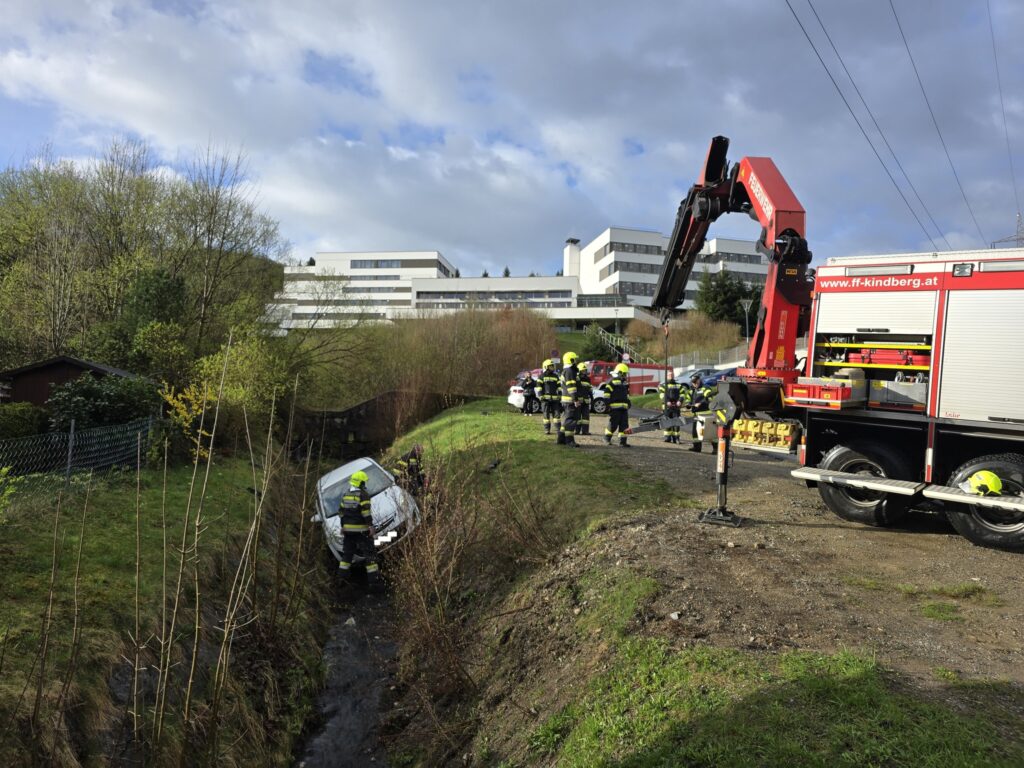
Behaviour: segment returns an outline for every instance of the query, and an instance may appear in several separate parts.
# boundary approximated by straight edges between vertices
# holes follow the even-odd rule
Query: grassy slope
[[[508,637],[510,633],[529,633],[522,645],[532,650],[568,633],[560,651],[576,661],[565,686],[565,662],[481,639],[480,658],[490,659],[487,699],[519,702],[510,712],[480,703],[473,752],[481,765],[557,764],[575,766],[766,765],[1016,765],[1024,763],[1021,724],[1005,713],[1021,705],[1018,695],[996,684],[967,692],[977,708],[973,717],[907,687],[867,657],[853,653],[768,653],[708,646],[675,649],[668,638],[641,633],[634,620],[659,589],[657,574],[623,568],[590,568],[576,585],[566,586],[557,558],[525,575],[511,592],[495,592],[481,610],[492,615],[512,611],[513,617],[481,629],[480,638]],[[567,539],[577,537],[580,551],[599,554],[604,524],[624,524],[642,509],[665,509],[687,504],[666,486],[645,484],[598,448],[569,452],[541,434],[539,421],[508,413],[501,401],[487,401],[451,411],[414,431],[399,446],[421,441],[431,455],[450,454],[453,467],[483,467],[493,458],[503,459],[499,471],[477,477],[483,497],[496,493],[500,473],[507,483],[544,496]],[[396,765],[415,765],[425,753],[407,745],[394,754]],[[540,617],[518,612],[544,594]],[[521,669],[523,659],[534,659],[536,668]],[[528,706],[538,713],[529,726]],[[1001,696],[1013,706],[1001,710]]]
[[[78,699],[90,703],[88,717],[101,718],[107,697],[107,679],[113,667],[131,653],[134,624],[136,505],[135,472],[96,482],[90,492],[86,517],[79,590],[82,645],[76,679]],[[4,528],[0,548],[0,632],[9,632],[0,687],[0,724],[7,720],[23,688],[39,644],[41,617],[46,609],[53,541],[54,508],[20,508]],[[223,570],[234,574],[234,563],[225,563],[228,540],[244,536],[253,514],[253,473],[248,459],[218,459],[213,463],[205,502],[199,566],[201,577],[215,581],[204,586],[208,599],[216,599],[231,585],[213,575]],[[73,584],[86,491],[80,484],[63,503],[59,525],[61,539],[49,655],[47,691],[52,695],[67,667],[74,611]],[[161,611],[164,528],[161,519],[163,480],[161,471],[143,470],[141,477],[141,525],[140,608],[143,636],[154,649]],[[192,474],[191,465],[169,470],[166,493],[169,594],[173,590],[185,508]],[[191,632],[192,581],[186,576],[183,613],[178,628],[179,638]],[[31,709],[34,681],[20,712]],[[197,500],[204,473],[200,468],[195,496]],[[264,556],[264,578],[273,566]]]

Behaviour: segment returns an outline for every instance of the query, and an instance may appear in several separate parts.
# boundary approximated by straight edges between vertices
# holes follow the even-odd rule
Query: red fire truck
[[[718,136],[712,142],[702,177],[682,203],[653,304],[664,311],[678,305],[693,262],[711,223],[725,212],[746,212],[765,227],[759,244],[771,263],[746,367],[721,385],[714,405],[719,423],[719,511],[725,513],[726,454],[729,442],[755,450],[798,454],[801,466],[792,475],[818,487],[824,502],[841,518],[877,526],[896,525],[912,507],[927,507],[944,512],[958,532],[979,545],[1024,551],[1024,360],[1020,342],[1024,319],[1024,249],[945,252],[828,259],[815,273],[804,236],[804,210],[769,158],[745,158],[730,168],[725,156],[729,140]],[[999,492],[982,495],[971,491],[966,482],[982,470],[999,477]],[[795,338],[809,329],[809,349],[803,365],[795,359]]]

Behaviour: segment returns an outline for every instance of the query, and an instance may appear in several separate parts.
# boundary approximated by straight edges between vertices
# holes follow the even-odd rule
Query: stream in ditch
[[[296,768],[346,768],[350,766],[387,765],[386,751],[379,738],[380,708],[390,682],[397,646],[393,639],[392,620],[387,596],[368,594],[364,585],[352,584],[339,588],[340,607],[323,651],[326,670],[325,686],[317,701],[319,721],[310,731],[302,750],[297,753]]]

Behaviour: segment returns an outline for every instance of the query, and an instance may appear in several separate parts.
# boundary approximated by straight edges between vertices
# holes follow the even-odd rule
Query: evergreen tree
[[[503,277],[510,277],[510,270],[508,266],[505,266],[503,272]]]
[[[729,272],[723,270],[714,274],[705,271],[701,279],[695,303],[696,309],[707,315],[712,319],[733,322],[743,327],[745,314],[740,300],[748,298],[753,299],[756,307],[761,291],[759,287],[749,286]],[[751,323],[756,314],[752,306]]]
[[[482,273],[481,277],[486,278],[490,277],[489,276],[489,274],[488,270],[484,269]]]

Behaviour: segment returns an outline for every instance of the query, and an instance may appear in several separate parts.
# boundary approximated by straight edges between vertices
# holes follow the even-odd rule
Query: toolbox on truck
[[[927,402],[929,385],[925,382],[890,381],[878,380],[871,380],[868,405],[872,407],[893,408],[900,408],[920,411],[924,410]]]
[[[807,407],[829,408],[833,409],[863,405],[868,398],[865,379],[847,373],[850,377],[843,375],[845,371],[839,371],[835,377],[800,377],[795,384],[786,385],[784,389],[784,402],[788,405],[795,405]]]

